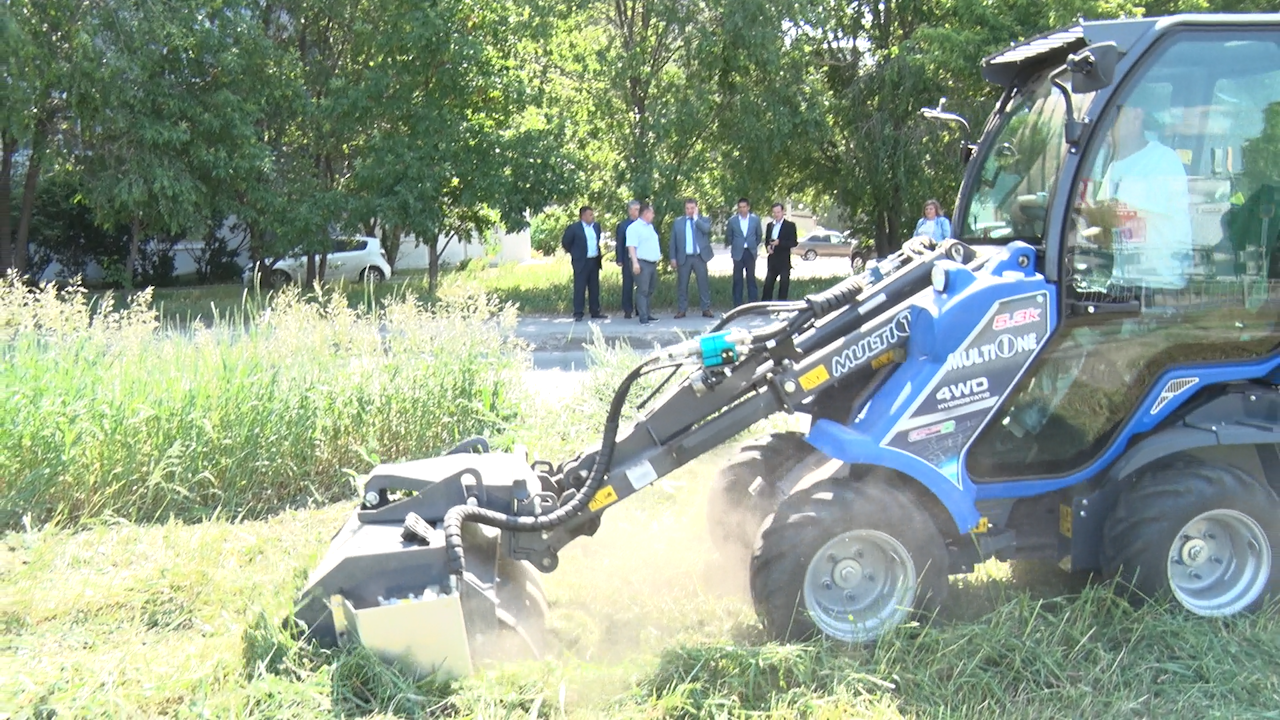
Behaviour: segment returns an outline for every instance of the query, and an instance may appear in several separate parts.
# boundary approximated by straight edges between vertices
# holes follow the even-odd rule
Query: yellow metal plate
[[[985,517],[981,517],[977,524],[971,532],[977,534],[989,532],[989,520]]]
[[[1072,508],[1067,505],[1060,505],[1059,514],[1060,533],[1066,537],[1072,538]]]
[[[617,501],[618,495],[611,485],[606,485],[598,490],[589,503],[589,510],[595,512]]]
[[[871,364],[873,369],[879,369],[886,366],[894,360],[895,356],[894,352],[890,351],[879,356],[874,359]]]
[[[799,378],[801,386],[804,390],[809,391],[815,388],[831,378],[825,366],[819,365]]]

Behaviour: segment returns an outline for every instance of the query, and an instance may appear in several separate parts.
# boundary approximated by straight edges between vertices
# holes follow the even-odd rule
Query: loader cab
[[[1051,339],[968,448],[963,463],[969,478],[976,484],[1068,476],[1090,468],[1122,436],[1121,431],[1160,374],[1172,367],[1246,361],[1276,353],[1280,312],[1280,216],[1280,23],[1275,16],[1244,15],[1087,23],[1075,29],[1037,39],[987,60],[987,78],[1007,86],[967,172],[957,205],[956,234],[971,244],[1002,244],[1021,239],[1037,248],[1042,273],[1059,288],[1059,313]],[[1074,93],[1066,58],[1094,42],[1113,42],[1120,53],[1112,81]]]

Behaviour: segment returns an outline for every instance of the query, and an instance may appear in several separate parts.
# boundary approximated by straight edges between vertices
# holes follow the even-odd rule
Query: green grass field
[[[568,315],[572,309],[572,271],[566,258],[557,257],[548,262],[490,267],[482,263],[474,263],[464,268],[444,270],[441,275],[439,296],[484,293],[500,303],[513,305],[521,315]],[[199,318],[206,323],[254,316],[270,303],[276,291],[261,291],[233,284],[226,285],[161,288],[153,290],[154,303],[163,320],[186,325]],[[426,277],[420,273],[407,273],[379,286],[350,285],[334,286],[330,291],[344,296],[350,308],[367,308],[382,302],[411,299],[430,305],[439,300],[428,291]],[[607,313],[620,313],[621,274],[618,265],[606,261],[601,277],[602,310]],[[655,310],[665,313],[675,309],[677,297],[674,273],[660,275],[653,301]],[[709,278],[714,310],[724,311],[731,306],[732,280],[729,276],[713,275]],[[790,294],[792,298],[827,289],[844,277],[792,279]],[[96,293],[97,303],[114,308],[127,307],[131,293],[116,291]],[[696,305],[696,283],[690,290]]]
[[[1276,718],[1280,685],[1280,611],[1225,621],[1200,619],[1163,607],[1132,608],[1103,585],[1066,578],[1053,567],[988,563],[973,575],[955,578],[945,612],[926,627],[907,627],[872,648],[766,643],[744,590],[744,569],[726,564],[711,548],[704,523],[706,482],[733,452],[725,446],[655,484],[633,500],[610,509],[600,531],[565,548],[558,571],[544,577],[555,647],[541,662],[489,667],[453,684],[417,680],[357,649],[329,652],[295,644],[281,629],[294,597],[355,501],[351,474],[367,470],[374,454],[393,459],[433,454],[465,430],[528,443],[537,456],[558,461],[599,430],[618,369],[636,358],[627,348],[591,348],[595,367],[571,402],[541,400],[522,384],[523,350],[494,344],[500,313],[478,322],[493,306],[455,296],[434,311],[394,303],[375,317],[350,312],[340,296],[327,305],[274,304],[244,333],[165,334],[145,306],[123,315],[93,316],[78,297],[35,296],[11,287],[0,291],[0,417],[19,421],[0,424],[0,509],[7,521],[0,545],[0,718],[859,718]],[[380,401],[344,388],[358,376],[383,390]],[[749,433],[790,426],[794,418],[774,418]]]

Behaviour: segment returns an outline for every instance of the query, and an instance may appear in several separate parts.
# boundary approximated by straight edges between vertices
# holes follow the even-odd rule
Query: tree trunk
[[[2,167],[0,171],[0,274],[13,267],[13,241],[11,216],[12,180],[13,159],[18,147],[17,139],[6,131],[0,134],[0,148],[3,152]]]
[[[316,257],[314,253],[308,253],[307,256],[306,279],[305,286],[310,287],[314,285],[317,275],[317,268]]]
[[[135,216],[132,221],[130,245],[126,267],[126,279],[127,287],[131,289],[133,287],[137,277],[138,260],[140,244],[140,239],[142,232],[142,223],[139,217]]]
[[[434,296],[436,292],[438,284],[439,266],[439,259],[438,236],[427,243],[429,260],[428,275],[429,280],[428,287],[428,291],[430,295]]]
[[[391,226],[383,233],[382,242],[387,257],[387,261],[394,272],[396,262],[402,242],[403,234],[403,229],[397,226]]]
[[[41,157],[43,149],[44,140],[38,140],[33,143],[33,148],[24,182],[23,193],[17,236],[12,245],[12,266],[20,275],[25,274],[27,262],[28,239],[38,183]]]
[[[317,275],[319,282],[323,283],[325,279],[327,268],[327,254],[323,254],[319,256],[319,261]]]

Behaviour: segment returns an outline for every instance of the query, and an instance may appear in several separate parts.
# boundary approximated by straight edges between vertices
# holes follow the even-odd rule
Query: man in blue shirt
[[[656,287],[657,267],[661,259],[661,250],[658,235],[652,225],[654,210],[649,204],[641,206],[638,219],[628,226],[625,240],[629,261],[636,285],[635,290],[635,307],[640,323],[646,325],[656,321],[650,312],[650,301]]]
[[[601,233],[599,224],[595,222],[593,209],[588,206],[580,208],[579,216],[580,220],[569,225],[562,236],[561,246],[571,257],[574,280],[573,303],[573,313],[575,321],[582,321],[584,312],[584,295],[589,294],[591,318],[602,319],[608,317],[601,312],[599,293],[599,276],[602,265],[602,254],[600,248]]]
[[[625,318],[630,319],[634,309],[634,286],[635,276],[632,271],[632,263],[629,257],[626,244],[627,238],[627,228],[639,218],[640,205],[638,201],[632,200],[627,205],[628,217],[618,224],[615,232],[616,244],[615,253],[617,262],[621,269],[622,275],[622,291],[621,304]]]
[[[696,274],[703,317],[713,317],[710,308],[710,291],[707,265],[715,254],[710,242],[711,224],[709,217],[699,216],[697,201],[688,198],[685,202],[685,215],[673,222],[670,238],[670,258],[672,266],[677,272],[678,306],[677,319],[685,317],[688,306],[688,286],[690,273]]]

